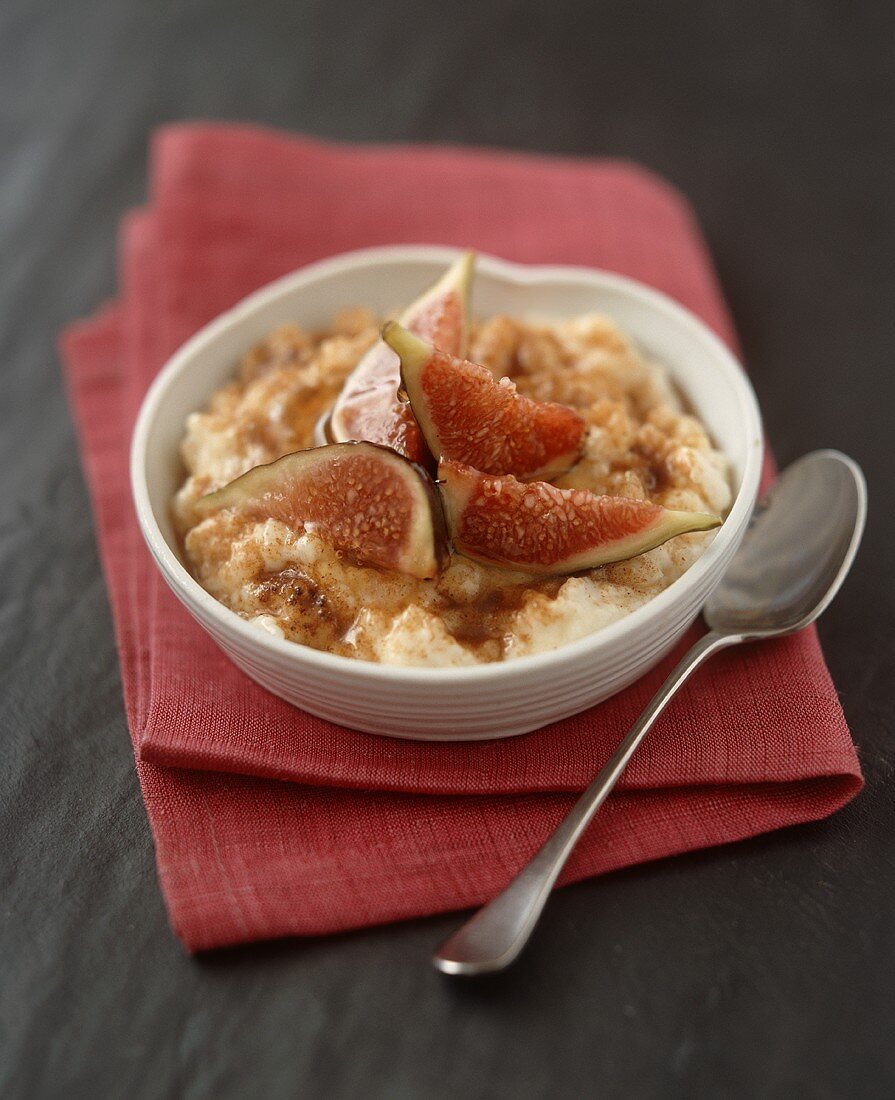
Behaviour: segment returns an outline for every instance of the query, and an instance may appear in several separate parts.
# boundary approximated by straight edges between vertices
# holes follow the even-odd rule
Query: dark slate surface
[[[784,4],[454,3],[428,12],[409,2],[184,2],[5,0],[0,7],[0,362],[3,378],[0,509],[2,936],[0,947],[0,1093],[5,1097],[578,1097],[885,1097],[895,1094],[893,1024],[893,618],[891,482],[895,312],[892,114],[895,24],[890,5],[792,2]],[[123,210],[143,198],[147,133],[159,121],[197,116],[259,120],[337,138],[436,139],[637,158],[672,179],[693,198],[717,260],[774,442],[784,462],[816,446],[838,446],[860,459],[871,481],[871,523],[857,569],[820,628],[866,770],[868,790],[835,819],[745,844],[614,875],[562,891],[554,900],[531,952],[510,974],[478,985],[450,983],[428,969],[428,950],[457,923],[449,916],[325,940],[254,946],[196,960],[185,957],[166,926],[125,728],[110,620],[53,341],[58,328],[114,292],[114,227]]]

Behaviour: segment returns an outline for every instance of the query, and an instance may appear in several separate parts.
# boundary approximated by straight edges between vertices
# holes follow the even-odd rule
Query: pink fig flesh
[[[391,322],[383,330],[383,339],[400,355],[402,381],[414,414],[433,456],[463,463],[489,474],[511,474],[521,479],[554,476],[572,467],[581,455],[586,424],[574,409],[561,404],[540,402],[519,394],[510,378],[495,379],[487,368],[461,359],[431,345],[397,324]]]
[[[427,455],[425,442],[410,407],[397,396],[401,385],[399,358],[381,338],[368,351],[346,381],[332,411],[326,430],[330,441],[366,440],[390,447],[414,461],[423,462]],[[467,251],[453,264],[439,281],[409,307],[401,316],[401,323],[411,331],[453,354],[462,354],[466,343],[468,320],[468,301],[475,254]]]
[[[721,524],[721,518],[705,513],[670,510],[646,501],[597,495],[582,489],[560,489],[546,482],[523,483],[511,476],[490,476],[456,462],[442,461],[437,474],[450,536],[456,552],[481,561],[536,574],[568,574],[631,558],[650,550],[678,534],[713,529]]]
[[[194,507],[202,518],[228,508],[258,520],[273,518],[296,530],[302,527],[312,529],[353,564],[383,568],[425,579],[436,576],[447,553],[442,512],[431,479],[421,468],[391,450],[369,443],[342,443],[296,452],[251,470],[220,489],[200,499]]]

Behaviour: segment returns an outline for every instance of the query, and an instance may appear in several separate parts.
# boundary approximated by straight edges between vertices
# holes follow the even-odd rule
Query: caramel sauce
[[[345,614],[309,576],[294,568],[287,568],[277,572],[260,572],[253,581],[253,595],[262,611],[272,613],[297,635],[314,639],[308,642],[316,648],[330,648],[345,637],[351,625],[351,617]]]
[[[534,593],[540,593],[550,599],[555,599],[566,577],[551,577],[540,579],[534,579],[529,583],[495,586],[478,599],[468,603],[447,599],[436,604],[434,609],[444,622],[448,632],[457,642],[474,649],[486,643],[499,644],[502,652],[502,641],[509,628],[512,615],[522,610]]]

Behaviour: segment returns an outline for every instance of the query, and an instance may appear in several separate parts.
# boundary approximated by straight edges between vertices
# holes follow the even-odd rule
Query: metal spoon
[[[617,781],[638,746],[687,677],[716,651],[736,644],[793,633],[809,625],[823,612],[839,589],[855,557],[866,519],[866,485],[858,464],[838,451],[824,450],[807,455],[787,468],[759,506],[729,569],[703,609],[709,631],[682,658],[623,741],[550,838],[503,892],[482,908],[438,949],[432,960],[446,974],[473,975],[501,970],[513,962],[527,943],[556,880],[574,846]]]

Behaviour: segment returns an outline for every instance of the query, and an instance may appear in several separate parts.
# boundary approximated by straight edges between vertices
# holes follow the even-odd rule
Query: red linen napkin
[[[542,840],[642,708],[674,658],[625,692],[585,715],[510,741],[463,745],[402,742],[341,729],[292,708],[260,689],[230,665],[168,592],[142,546],[130,504],[126,451],[137,404],[160,363],[197,327],[257,286],[302,264],[349,248],[408,241],[467,245],[518,260],[580,263],[611,268],[650,283],[681,300],[730,341],[733,335],[701,238],[687,206],[671,188],[633,165],[429,148],[343,148],[240,127],[181,126],[162,131],[153,148],[151,207],[125,220],[121,245],[122,301],[65,333],[62,344],[117,632],[128,718],[156,848],[160,878],[174,929],[190,949],[289,934],[321,933],[479,903],[502,886]],[[793,638],[718,656],[688,686],[643,747],[571,860],[564,881],[825,816],[853,797],[862,784],[856,756],[813,630]]]

